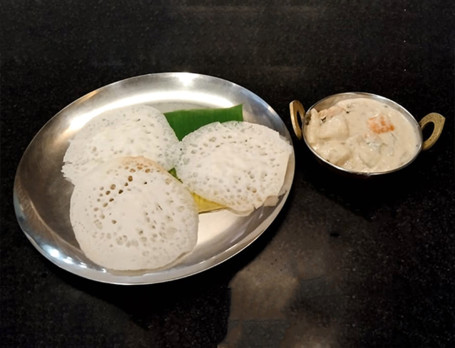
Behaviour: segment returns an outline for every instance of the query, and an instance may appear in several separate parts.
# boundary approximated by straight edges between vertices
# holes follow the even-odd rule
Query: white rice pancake
[[[130,156],[143,156],[155,161],[167,170],[173,168],[177,157],[173,149],[179,141],[164,115],[158,110],[148,105],[134,105],[105,112],[92,119],[79,131],[71,141],[64,157],[64,164],[62,169],[63,175],[74,184],[81,178],[85,180],[83,175],[99,164],[117,157]]]
[[[70,204],[70,218],[76,238],[83,252],[94,262],[109,269],[124,270],[156,269],[168,265],[184,254],[189,252],[196,246],[198,227],[198,214],[196,205],[191,194],[180,182],[154,162],[142,157],[128,157],[115,159],[97,166],[75,185]]]
[[[223,123],[215,122],[202,127],[186,136],[181,143],[181,156],[175,167],[177,175],[188,189],[210,201],[216,202],[233,210],[238,213],[247,214],[281,194],[290,156],[293,152],[292,146],[277,132],[265,126],[246,122],[231,121]]]

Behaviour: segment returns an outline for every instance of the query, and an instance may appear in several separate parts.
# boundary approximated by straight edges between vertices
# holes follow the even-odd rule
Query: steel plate
[[[82,277],[101,282],[126,285],[159,283],[186,277],[206,270],[225,261],[247,247],[262,234],[277,216],[287,199],[294,175],[295,158],[292,154],[285,180],[286,192],[279,200],[277,206],[260,208],[247,216],[237,216],[225,210],[200,215],[200,224],[197,244],[193,251],[171,266],[160,270],[122,272],[114,271],[98,266],[86,258],[75,239],[69,218],[69,206],[73,185],[64,179],[61,170],[63,158],[70,140],[88,120],[107,110],[129,105],[143,103],[154,106],[163,112],[181,109],[227,107],[242,104],[246,121],[262,124],[276,130],[292,143],[289,132],[279,116],[264,100],[248,90],[234,83],[215,77],[189,73],[160,73],[134,77],[111,84],[87,94],[69,105],[48,121],[33,139],[25,151],[17,169],[14,186],[14,206],[19,225],[33,245],[48,259],[59,267]]]

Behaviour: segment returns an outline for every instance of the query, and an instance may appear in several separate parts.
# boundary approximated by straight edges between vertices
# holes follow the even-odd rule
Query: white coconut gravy
[[[331,163],[352,171],[363,172],[382,172],[397,168],[411,160],[419,149],[420,138],[415,128],[407,117],[395,109],[385,103],[367,98],[353,98],[340,101],[330,108],[318,111],[313,108],[310,112],[310,119],[305,128],[306,139],[310,146],[322,157]]]

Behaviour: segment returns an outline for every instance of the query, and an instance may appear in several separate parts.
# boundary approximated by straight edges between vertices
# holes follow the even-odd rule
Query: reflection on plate
[[[77,100],[55,115],[37,134],[24,153],[17,170],[14,187],[14,205],[19,224],[32,244],[47,258],[61,268],[85,278],[107,283],[124,284],[150,284],[169,281],[189,276],[206,270],[225,261],[245,248],[261,235],[277,216],[286,201],[294,176],[295,160],[292,154],[285,180],[287,190],[274,207],[261,207],[248,216],[238,216],[227,211],[220,211],[200,215],[200,222],[198,243],[193,251],[171,266],[157,270],[122,272],[104,269],[87,259],[80,249],[75,239],[69,218],[69,203],[73,187],[61,174],[62,161],[70,140],[87,120],[105,111],[128,105],[146,103],[164,112],[181,109],[227,107],[242,104],[245,121],[262,124],[276,130],[292,143],[289,133],[281,119],[269,105],[255,94],[240,86],[225,80],[209,76],[187,73],[160,73],[134,77],[111,84],[94,91]]]

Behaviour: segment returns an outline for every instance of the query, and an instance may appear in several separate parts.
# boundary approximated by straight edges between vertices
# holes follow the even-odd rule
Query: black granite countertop
[[[1,211],[0,346],[8,347],[344,347],[455,347],[455,283],[454,44],[455,5],[447,1],[332,1],[173,1],[39,1],[9,0],[0,2],[1,44]],[[359,181],[338,176],[319,165],[306,147],[293,136],[296,158],[294,185],[285,206],[275,221],[255,243],[225,263],[200,274],[173,282],[143,286],[117,286],[92,282],[59,269],[41,255],[22,233],[14,214],[12,196],[15,171],[25,148],[43,125],[62,108],[83,95],[109,83],[137,75],[173,71],[187,71],[220,77],[250,89],[273,107],[292,133],[288,107],[290,100],[299,99],[307,106],[330,94],[348,91],[362,91],[380,94],[400,103],[418,119],[435,110],[446,117],[445,129],[437,143],[401,172],[376,180]]]

